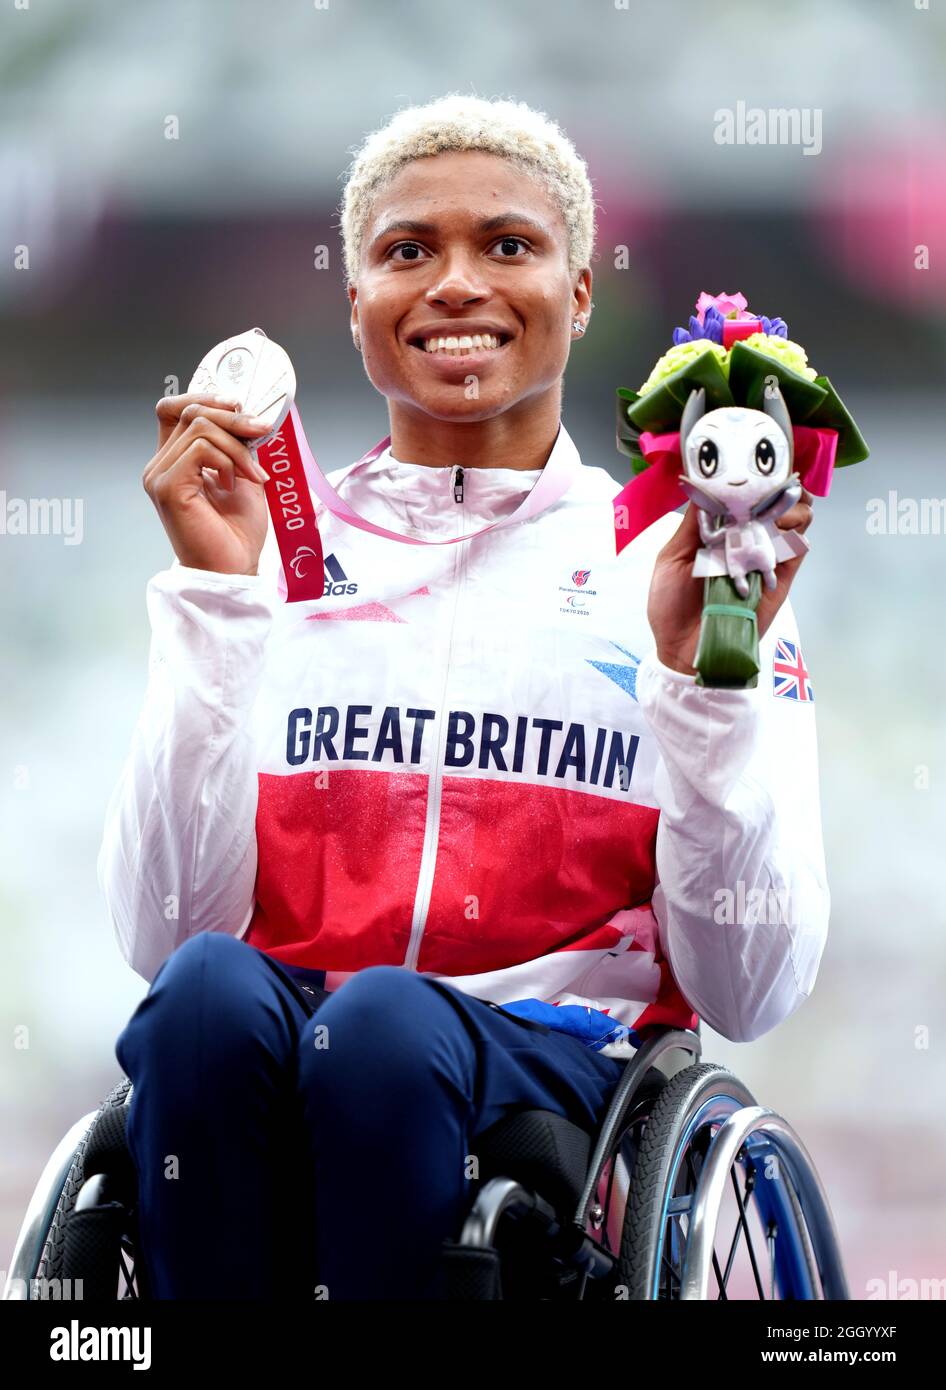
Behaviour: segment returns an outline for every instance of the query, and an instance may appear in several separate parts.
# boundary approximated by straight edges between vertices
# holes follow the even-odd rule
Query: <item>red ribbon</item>
[[[285,582],[288,602],[316,600],[323,596],[325,585],[322,543],[298,439],[290,416],[273,439],[257,451],[258,460],[270,477],[264,488],[282,561],[281,585]]]
[[[620,554],[624,547],[662,516],[687,503],[688,499],[678,480],[683,468],[679,432],[655,435],[645,431],[640,436],[640,445],[649,466],[631,480],[613,500],[615,523],[616,554]],[[837,430],[794,425],[794,466],[807,490],[816,496],[827,496],[830,488],[838,439]]]

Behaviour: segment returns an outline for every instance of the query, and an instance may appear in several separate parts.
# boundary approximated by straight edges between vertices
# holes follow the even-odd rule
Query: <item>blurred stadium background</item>
[[[156,437],[153,406],[171,376],[183,384],[211,344],[258,323],[293,355],[308,434],[325,469],[349,462],[386,432],[386,413],[350,345],[335,212],[351,147],[397,107],[455,90],[520,98],[556,117],[587,159],[601,209],[593,325],[569,365],[564,417],[587,462],[630,476],[614,445],[614,387],[639,384],[700,291],[743,290],[754,310],[784,317],[816,367],[830,374],[873,447],[870,461],[838,473],[829,500],[816,503],[812,553],[792,593],[817,700],[825,840],[834,907],[829,942],[813,999],[781,1028],[746,1047],[706,1034],[705,1057],[725,1063],[799,1128],[829,1188],[856,1298],[901,1278],[946,1278],[946,1005],[946,911],[942,884],[946,726],[943,715],[944,536],[867,533],[869,499],[946,497],[943,396],[946,313],[946,29],[942,12],[903,0],[759,3],[599,3],[295,0],[139,0],[139,4],[20,0],[0,17],[0,343],[3,349],[0,486],[8,497],[83,498],[84,540],[0,535],[3,653],[0,920],[0,1263],[7,1261],[29,1192],[53,1146],[77,1116],[96,1107],[119,1074],[113,1042],[147,986],[121,960],[94,874],[105,810],[144,694],[148,641],[145,583],[172,555],[139,479]],[[715,112],[744,104],[821,111],[821,147],[717,145]],[[317,245],[329,247],[328,269],[312,268]]]

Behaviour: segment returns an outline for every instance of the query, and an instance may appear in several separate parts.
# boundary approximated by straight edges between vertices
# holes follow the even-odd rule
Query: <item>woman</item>
[[[520,104],[453,96],[400,114],[365,142],[350,170],[341,210],[354,342],[390,412],[390,446],[329,478],[357,513],[423,545],[379,539],[319,508],[327,581],[319,603],[282,604],[260,470],[243,441],[261,431],[231,402],[183,395],[158,402],[159,444],[143,478],[176,556],[147,588],[153,643],[146,705],[108,815],[99,872],[125,958],[152,985],[115,1047],[134,1088],[128,1135],[139,1178],[143,1247],[157,1297],[267,1297],[440,1298],[442,1240],[456,1237],[474,1197],[469,1156],[476,1136],[513,1109],[548,1108],[592,1128],[647,1027],[703,1019],[731,1038],[752,1039],[787,1017],[811,989],[825,941],[828,901],[820,834],[813,710],[771,699],[771,682],[749,691],[707,690],[693,681],[703,586],[690,573],[699,537],[694,510],[651,527],[615,559],[611,475],[581,462],[560,418],[564,366],[590,323],[594,214],[586,168],[557,126]],[[801,560],[782,563],[758,610],[762,662],[770,661],[776,634],[798,641],[786,595]],[[778,887],[797,910],[752,923],[717,912],[721,894]],[[778,523],[804,532],[812,518],[808,493]]]

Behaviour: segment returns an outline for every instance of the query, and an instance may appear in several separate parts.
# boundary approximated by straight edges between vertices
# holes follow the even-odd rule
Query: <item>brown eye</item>
[[[710,440],[704,440],[700,445],[697,457],[698,465],[703,476],[708,478],[715,474],[718,464],[718,450],[716,444]]]
[[[773,444],[768,438],[763,438],[757,443],[755,451],[755,461],[758,471],[764,475],[771,474],[775,466],[776,456]]]
[[[412,263],[420,259],[422,249],[419,244],[412,242],[399,242],[390,247],[387,254],[389,258],[398,260],[402,263],[408,262]],[[399,252],[403,252],[403,260],[395,254]]]
[[[502,254],[501,258],[509,259],[518,258],[514,253],[518,251],[525,251],[529,249],[527,243],[521,238],[513,236],[506,236],[501,239],[495,244],[496,248],[500,250]],[[514,254],[507,254],[509,252]]]

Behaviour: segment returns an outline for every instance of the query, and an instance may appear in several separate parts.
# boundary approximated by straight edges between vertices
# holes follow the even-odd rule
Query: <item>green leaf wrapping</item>
[[[761,574],[754,570],[747,577],[749,592],[745,599],[740,597],[733,581],[727,576],[715,576],[706,579],[704,585],[704,610],[694,664],[697,670],[697,684],[714,688],[755,688],[758,682],[759,652],[756,612],[761,593]],[[722,605],[740,610],[748,616],[712,612],[712,605]]]
[[[640,462],[640,467],[635,461],[635,472],[640,472],[646,465],[638,442],[640,434],[646,431],[657,434],[679,430],[682,412],[692,390],[702,387],[706,392],[707,410],[735,404],[724,372],[717,359],[711,352],[705,352],[688,362],[676,372],[642,395],[624,388],[618,388],[617,445],[619,451]]]
[[[764,353],[741,342],[736,342],[730,350],[730,385],[734,400],[738,405],[762,411],[766,379],[776,378],[793,424],[812,423],[809,418],[825,399],[827,393],[823,387],[785,365],[777,358]]]
[[[811,426],[836,429],[839,435],[835,461],[835,467],[861,462],[869,456],[869,448],[855,422],[827,377],[822,375],[817,378],[817,382],[826,392],[825,400],[805,423]]]

